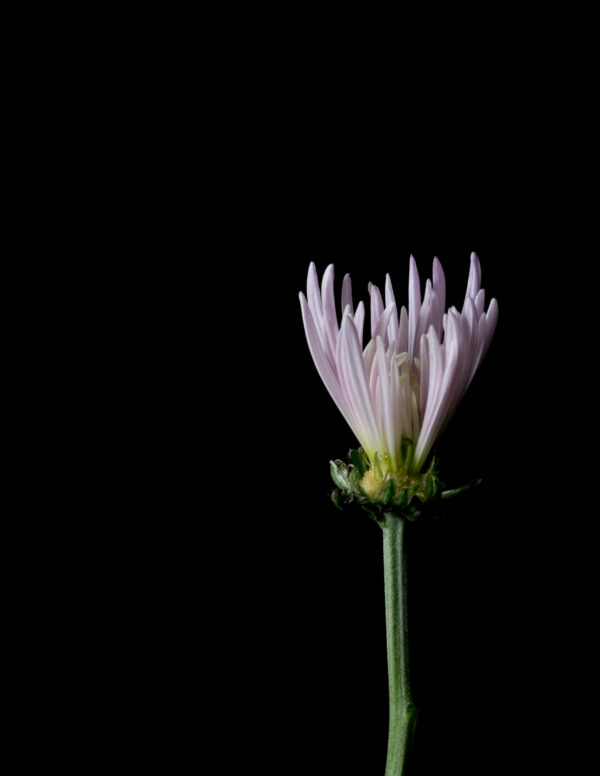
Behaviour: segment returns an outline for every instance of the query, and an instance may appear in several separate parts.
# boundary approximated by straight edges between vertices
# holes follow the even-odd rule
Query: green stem
[[[405,520],[394,515],[387,514],[383,525],[387,652],[389,685],[389,731],[386,776],[403,776],[405,772],[407,753],[415,727],[417,711],[411,697],[409,672],[406,594],[406,552],[404,536]]]

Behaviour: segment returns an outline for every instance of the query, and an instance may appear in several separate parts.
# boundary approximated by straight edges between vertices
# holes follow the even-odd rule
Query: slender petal
[[[440,328],[437,324],[437,309],[438,305],[437,294],[433,289],[430,280],[427,280],[425,293],[419,316],[419,320],[415,337],[415,350],[414,355],[416,356],[418,352],[417,344],[420,344],[422,334],[426,333],[432,324],[439,338],[441,334]]]
[[[341,356],[339,364],[341,370],[342,386],[345,395],[351,404],[357,418],[363,430],[363,435],[368,446],[374,445],[376,449],[381,448],[373,406],[372,397],[365,370],[362,351],[356,330],[349,317],[345,316],[342,322],[341,333]]]
[[[399,320],[397,312],[395,312],[390,319],[388,326],[388,343],[395,343],[398,341],[399,327]],[[386,308],[393,303],[397,308],[390,276],[389,274],[386,275],[385,290],[385,300]]]
[[[322,308],[321,295],[316,267],[314,262],[310,262],[307,281],[307,297],[309,308],[317,325],[320,333],[321,322],[323,313]]]
[[[399,326],[398,340],[395,351],[397,353],[408,352],[408,312],[405,306],[403,306],[400,313]]]
[[[371,329],[371,335],[372,339],[376,339],[376,333],[377,325],[383,313],[384,309],[382,297],[379,288],[370,282],[368,288],[370,295]]]
[[[335,305],[334,290],[334,268],[331,263],[327,268],[323,276],[321,293],[323,314],[323,330],[324,346],[330,355],[335,352],[339,329]]]
[[[391,302],[389,305],[381,315],[372,333],[372,338],[375,339],[383,337],[386,348],[389,343],[388,338],[388,329],[390,321],[396,314],[396,309],[395,302]]]
[[[302,315],[308,346],[319,374],[334,401],[356,434],[356,425],[349,409],[348,403],[342,392],[335,364],[331,363],[322,347],[315,321],[304,294],[300,293],[300,299]]]
[[[472,252],[470,262],[470,268],[465,299],[465,303],[468,298],[475,299],[481,286],[481,268],[478,256]]]
[[[394,418],[391,398],[389,356],[386,354],[382,338],[378,336],[377,341],[377,356],[379,372],[379,382],[381,393],[381,422],[386,444],[386,448],[390,455],[392,464],[395,469],[396,465],[397,431],[394,422]],[[392,304],[395,309],[395,303]]]
[[[457,350],[456,341],[453,341],[448,349],[443,349],[432,326],[427,335],[431,357],[430,365],[431,373],[423,423],[415,452],[415,465],[418,469],[423,465],[439,432],[441,426],[446,416],[446,411],[453,398],[453,394],[456,386],[457,356]]]
[[[365,309],[364,304],[361,300],[357,306],[354,316],[355,325],[359,338],[362,347],[363,339],[363,332],[365,313]]]
[[[352,289],[351,278],[349,274],[346,274],[343,279],[342,292],[342,311],[346,310],[347,306],[350,308],[350,314],[354,316],[354,309],[352,297]]]
[[[483,313],[485,305],[485,289],[480,289],[475,299],[475,305],[477,312],[479,316]]]
[[[437,308],[435,312],[435,317],[433,324],[439,337],[442,338],[442,326],[443,314],[445,309],[446,287],[445,275],[441,264],[437,257],[433,260],[433,288],[436,292],[437,304]]]
[[[498,322],[498,304],[496,299],[492,299],[488,308],[486,315],[486,329],[484,341],[484,345],[482,353],[482,358],[485,354],[490,344]]]
[[[430,362],[428,344],[428,338],[422,336],[420,346],[420,363],[421,367],[420,372],[420,409],[421,415],[423,415],[426,407],[429,384],[429,374],[430,370],[429,366]]]
[[[323,277],[321,294],[323,314],[325,319],[331,330],[337,332],[339,330],[336,311],[334,293],[334,265],[330,264],[326,269]]]
[[[409,357],[412,361],[415,349],[415,339],[417,331],[421,306],[420,279],[415,259],[411,255],[409,273],[409,298],[408,321],[408,349]]]

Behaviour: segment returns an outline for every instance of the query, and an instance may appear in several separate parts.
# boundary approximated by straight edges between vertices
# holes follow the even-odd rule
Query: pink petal
[[[341,367],[340,374],[344,394],[362,428],[372,443],[377,443],[379,436],[373,406],[371,393],[367,379],[361,346],[353,323],[349,317],[345,316],[342,322],[341,333],[341,358],[337,367]]]
[[[354,309],[352,297],[352,289],[351,278],[349,274],[346,274],[343,279],[341,299],[342,303],[342,311],[345,311],[349,305],[351,315],[354,315]]]
[[[370,282],[368,288],[370,296],[370,302],[371,338],[375,340],[375,332],[377,325],[384,310],[382,298],[379,288]]]
[[[392,465],[395,466],[396,437],[389,379],[389,359],[386,354],[382,338],[378,336],[377,341],[377,356],[379,376],[379,381],[378,385],[381,391],[381,412],[379,415],[383,429],[385,440],[385,448],[389,451],[392,458]],[[395,308],[395,303],[391,303]]]
[[[412,361],[417,343],[415,341],[418,325],[421,303],[420,281],[416,261],[412,255],[410,259],[409,280],[409,296],[408,319],[408,349],[409,357]]]
[[[476,254],[472,252],[470,260],[470,268],[465,299],[465,303],[468,298],[475,299],[481,286],[481,268],[479,260]]]
[[[397,311],[390,319],[388,327],[388,343],[397,343],[398,339],[399,327],[398,315]],[[393,303],[395,306],[395,297],[389,273],[386,275],[385,292],[385,299],[386,307]]]

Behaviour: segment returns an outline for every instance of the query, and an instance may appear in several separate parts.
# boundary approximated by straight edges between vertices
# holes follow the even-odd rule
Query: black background
[[[340,513],[330,501],[329,459],[343,457],[356,442],[319,378],[306,345],[298,300],[312,259],[321,275],[328,263],[336,265],[336,292],[346,271],[352,275],[355,302],[365,298],[369,280],[382,286],[389,271],[399,303],[406,303],[410,254],[415,255],[423,288],[435,255],[441,260],[447,279],[447,305],[462,306],[472,250],[479,255],[487,298],[499,300],[499,324],[489,351],[440,445],[441,475],[450,487],[480,477],[482,485],[450,506],[443,520],[409,525],[409,612],[414,700],[420,709],[413,774],[438,774],[451,767],[467,774],[529,772],[552,760],[574,768],[586,736],[580,708],[590,679],[584,665],[589,642],[590,526],[588,522],[584,412],[591,386],[580,376],[586,305],[593,296],[587,238],[553,182],[520,176],[520,189],[487,167],[490,180],[465,186],[458,169],[426,176],[415,189],[378,163],[365,175],[323,153],[279,168],[272,155],[236,169],[238,175],[212,187],[203,222],[215,215],[209,232],[183,239],[184,255],[170,272],[169,337],[163,346],[169,363],[168,448],[158,453],[171,478],[153,477],[148,490],[164,496],[164,507],[147,542],[152,549],[148,622],[159,622],[158,685],[169,699],[181,752],[196,740],[192,723],[208,713],[219,758],[253,762],[262,772],[383,773],[387,739],[387,686],[381,533],[367,516]]]
[[[499,323],[491,347],[440,445],[441,475],[450,487],[481,477],[481,487],[450,505],[443,520],[418,522],[408,527],[409,611],[414,701],[420,709],[412,774],[534,772],[545,762],[576,769],[587,734],[583,709],[590,680],[589,662],[594,563],[589,494],[594,485],[585,444],[592,426],[586,332],[595,292],[588,243],[562,193],[546,179],[533,185],[522,175],[518,192],[486,168],[495,186],[464,185],[461,169],[426,174],[416,189],[378,161],[365,175],[339,157],[332,169],[328,153],[301,154],[281,167],[271,147],[246,164],[229,159],[232,175],[213,175],[197,201],[186,190],[157,197],[160,205],[140,214],[139,232],[146,234],[149,255],[170,258],[149,262],[132,279],[127,299],[135,298],[134,319],[122,358],[135,377],[125,403],[125,433],[111,463],[111,482],[127,482],[127,491],[97,524],[99,547],[108,544],[97,593],[106,627],[96,627],[100,694],[117,704],[107,730],[127,738],[131,749],[167,766],[217,757],[223,773],[248,764],[265,773],[383,773],[387,739],[387,683],[381,533],[368,516],[340,513],[330,501],[329,459],[343,457],[356,442],[319,379],[305,341],[298,298],[313,259],[321,276],[328,263],[335,263],[337,293],[344,273],[351,272],[355,302],[365,298],[369,280],[382,286],[389,271],[399,303],[406,303],[410,254],[415,255],[423,288],[435,255],[441,260],[447,279],[447,305],[462,306],[472,250],[479,254],[486,297],[499,300]]]
[[[487,300],[497,297],[501,312],[494,341],[458,412],[440,443],[442,476],[450,486],[481,477],[481,488],[453,504],[443,519],[409,526],[409,608],[414,699],[421,710],[412,773],[437,774],[452,766],[467,774],[533,770],[549,756],[572,767],[580,753],[582,724],[572,716],[586,682],[577,675],[587,628],[580,614],[587,573],[576,470],[573,380],[577,349],[571,324],[587,293],[572,276],[577,248],[552,209],[502,208],[483,219],[474,199],[459,191],[469,218],[458,208],[432,219],[416,216],[407,199],[374,198],[351,186],[352,198],[339,183],[334,191],[305,189],[283,202],[269,195],[266,209],[252,207],[235,245],[253,247],[227,278],[218,270],[226,297],[235,289],[227,373],[233,380],[225,397],[230,417],[225,461],[234,451],[231,475],[223,487],[237,491],[223,499],[227,515],[219,549],[234,566],[223,572],[227,600],[234,608],[233,634],[227,628],[226,653],[232,660],[234,688],[241,684],[241,714],[252,704],[251,751],[263,769],[277,771],[284,756],[291,771],[383,773],[387,734],[387,686],[381,540],[379,528],[365,516],[341,514],[330,502],[329,459],[344,456],[355,441],[317,375],[305,342],[297,295],[305,286],[309,260],[315,260],[320,276],[329,262],[335,263],[337,292],[346,271],[352,275],[355,300],[365,297],[369,280],[383,286],[386,271],[392,275],[397,298],[406,303],[409,256],[416,256],[423,287],[435,255],[442,261],[448,282],[447,304],[462,305],[472,250],[479,254]],[[246,489],[244,499],[236,498],[240,480]]]
[[[493,34],[458,42],[426,69],[437,43],[425,24],[422,45],[398,58],[412,32],[379,47],[380,31],[346,35],[336,19],[320,40],[307,31],[286,58],[287,36],[260,20],[258,32],[228,18],[210,50],[197,36],[198,28],[145,35],[137,17],[125,45],[129,65],[103,44],[95,62],[100,85],[83,71],[82,84],[52,96],[30,123],[47,137],[40,162],[22,184],[43,212],[21,231],[40,240],[40,269],[26,261],[26,281],[54,287],[35,335],[48,339],[48,360],[35,375],[25,415],[41,402],[45,430],[30,433],[46,479],[33,475],[42,505],[25,528],[36,547],[14,582],[31,592],[20,613],[26,666],[16,676],[27,685],[20,702],[39,715],[42,756],[88,765],[147,762],[169,773],[198,768],[212,772],[383,774],[387,733],[387,687],[381,534],[369,517],[338,512],[331,502],[328,463],[356,444],[316,373],[305,342],[298,300],[311,259],[320,273],[334,261],[337,283],[350,271],[356,301],[390,272],[399,303],[406,301],[409,256],[415,255],[423,284],[437,255],[446,270],[449,304],[462,305],[471,251],[479,253],[487,296],[499,299],[499,326],[485,360],[440,445],[441,473],[450,486],[481,476],[482,486],[450,507],[444,520],[409,525],[409,610],[414,700],[421,710],[412,776],[444,774],[579,772],[594,717],[587,704],[594,680],[592,636],[596,607],[595,461],[597,217],[593,200],[595,181],[585,140],[590,102],[577,30],[575,69],[552,34],[542,36],[552,51],[540,53],[538,25],[520,34],[525,73],[505,74],[516,36],[500,34],[487,66],[480,66]],[[338,53],[329,44],[342,38],[350,50]]]
[[[98,238],[98,270],[109,289],[100,319],[115,336],[94,416],[111,452],[101,460],[97,518],[67,536],[82,574],[93,552],[98,558],[91,590],[85,590],[76,621],[84,666],[83,695],[102,700],[103,753],[124,742],[132,763],[141,756],[172,771],[186,763],[219,763],[218,773],[250,768],[266,773],[384,773],[387,736],[387,683],[381,533],[368,516],[340,513],[330,501],[329,460],[343,457],[356,442],[317,375],[305,341],[298,300],[312,259],[321,275],[329,262],[335,264],[337,292],[346,271],[352,275],[355,303],[390,272],[399,304],[406,303],[410,254],[415,255],[423,288],[436,255],[446,271],[448,305],[462,306],[472,250],[479,254],[487,300],[497,298],[501,315],[491,348],[440,444],[441,475],[450,487],[481,477],[481,487],[450,505],[443,520],[418,522],[408,527],[409,620],[414,699],[420,710],[412,774],[534,772],[557,761],[574,770],[587,734],[583,709],[591,678],[587,660],[593,608],[593,534],[588,496],[594,489],[593,457],[585,449],[592,434],[593,354],[588,338],[596,301],[591,208],[572,198],[573,180],[552,166],[538,136],[478,138],[472,124],[468,151],[457,149],[432,126],[415,138],[401,135],[396,121],[376,121],[370,126],[324,122],[314,107],[279,111],[277,98],[267,97],[269,111],[257,104],[213,116],[209,139],[184,115],[160,140],[161,156],[150,165],[139,133],[124,167],[131,188],[111,185]]]
[[[589,446],[595,420],[589,327],[593,319],[595,288],[585,210],[570,211],[557,187],[525,186],[510,198],[506,187],[460,186],[462,170],[426,175],[417,189],[379,164],[363,175],[341,162],[325,176],[327,153],[279,166],[273,155],[245,167],[229,160],[236,175],[209,177],[202,198],[159,179],[131,213],[130,235],[144,235],[135,259],[103,270],[110,287],[99,321],[114,333],[106,371],[97,371],[101,400],[93,405],[99,445],[93,486],[87,457],[70,503],[75,517],[59,530],[61,587],[47,590],[53,620],[43,639],[57,639],[42,675],[73,710],[95,703],[94,715],[73,720],[82,748],[98,762],[146,760],[170,769],[218,761],[220,773],[248,767],[267,773],[384,773],[387,738],[387,680],[381,531],[366,515],[339,512],[330,501],[329,459],[343,458],[356,442],[319,378],[305,342],[297,293],[305,288],[309,262],[315,260],[319,274],[333,261],[338,294],[344,273],[352,275],[355,303],[390,272],[398,303],[406,303],[410,254],[417,260],[423,288],[436,255],[446,271],[448,305],[462,306],[472,250],[479,254],[486,297],[499,300],[499,322],[491,347],[439,446],[442,477],[450,487],[481,477],[481,487],[450,504],[443,518],[408,526],[408,599],[413,695],[420,710],[412,774],[533,772],[556,763],[575,772],[588,742],[587,696],[595,679],[590,660],[595,607],[594,466]],[[64,630],[76,632],[65,650]]]

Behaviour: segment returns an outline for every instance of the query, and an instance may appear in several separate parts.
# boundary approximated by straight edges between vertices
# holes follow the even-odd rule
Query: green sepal
[[[363,477],[366,472],[368,468],[368,463],[366,466],[364,460],[359,451],[355,449],[351,449],[349,452],[349,458],[352,464],[355,468],[361,478]]]
[[[330,472],[332,479],[338,488],[345,490],[349,488],[348,480],[346,474],[346,468],[342,461],[337,460],[335,461],[330,461]]]
[[[382,475],[380,459],[379,460],[379,456],[376,452],[373,459],[372,468],[374,469],[377,479],[381,479]]]
[[[335,506],[342,512],[344,508],[343,501],[341,491],[335,487],[331,494],[331,498]]]
[[[352,467],[348,475],[348,479],[351,486],[354,491],[366,497],[365,493],[360,484],[360,477],[358,471]]]
[[[429,501],[435,496],[437,489],[437,479],[433,476],[427,477],[427,489],[425,495],[425,502]]]
[[[404,439],[401,444],[401,457],[405,467],[409,469],[413,459],[415,447],[414,443],[410,440]]]
[[[390,477],[387,481],[383,489],[380,500],[384,504],[389,504],[392,500],[394,496],[395,487],[394,486],[394,482]]]
[[[395,503],[395,505],[401,508],[405,507],[408,502],[408,492],[406,488],[404,488],[400,491]]]

